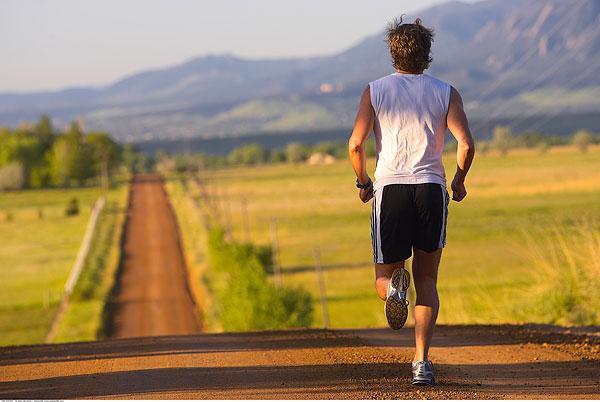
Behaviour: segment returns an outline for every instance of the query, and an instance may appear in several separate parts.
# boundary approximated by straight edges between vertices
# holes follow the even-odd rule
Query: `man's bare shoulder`
[[[457,89],[453,86],[450,86],[450,104],[455,105],[462,107],[463,105],[463,101],[461,96]]]

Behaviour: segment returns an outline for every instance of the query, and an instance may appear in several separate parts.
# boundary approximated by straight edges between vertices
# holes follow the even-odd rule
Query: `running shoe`
[[[413,376],[412,385],[421,385],[430,386],[435,385],[435,380],[433,366],[431,361],[418,361],[412,363],[412,368]]]
[[[407,270],[403,268],[398,268],[393,273],[391,279],[388,284],[387,297],[385,302],[384,311],[388,324],[392,329],[397,330],[402,328],[407,320],[408,312],[408,300],[406,300],[406,292],[410,283],[410,276]]]

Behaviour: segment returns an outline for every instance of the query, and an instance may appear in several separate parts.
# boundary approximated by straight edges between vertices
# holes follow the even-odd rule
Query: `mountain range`
[[[212,55],[195,58],[179,65],[136,73],[102,88],[73,88],[60,91],[17,94],[0,92],[0,125],[16,125],[23,121],[36,119],[41,113],[49,113],[59,125],[83,116],[87,130],[106,130],[122,141],[133,141],[198,137],[203,138],[240,136],[252,133],[332,129],[351,126],[360,94],[367,82],[393,72],[383,30],[337,54],[324,57],[263,60],[245,59],[230,55]],[[406,22],[420,16],[424,25],[434,28],[436,34],[432,52],[434,61],[427,72],[451,83],[461,92],[470,115],[478,119],[504,118],[512,116],[585,112],[600,112],[600,0],[488,0],[474,3],[448,2],[405,17]]]

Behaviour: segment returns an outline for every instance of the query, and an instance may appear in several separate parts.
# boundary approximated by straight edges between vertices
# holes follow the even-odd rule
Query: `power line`
[[[508,78],[509,74],[518,68],[532,57],[537,51],[537,47],[532,47],[529,52],[520,57],[518,61],[514,64],[502,75],[484,90],[476,99],[472,101],[477,103],[481,101],[485,97],[490,94],[499,87],[502,82]],[[557,30],[567,23],[568,15],[570,18],[570,13],[562,17],[560,22],[553,27],[550,31],[546,33],[546,36],[549,37],[554,34]],[[571,13],[575,13],[576,9],[574,6],[571,10]]]
[[[538,129],[544,124],[549,121],[563,112],[559,110],[552,113],[547,114],[525,128],[521,132],[533,131]],[[571,86],[575,84],[579,81],[586,77],[588,70],[591,71],[597,69],[597,64],[590,64],[584,71],[584,73],[574,76],[575,80],[571,80],[567,85],[567,87]],[[509,125],[512,129],[515,123],[514,122]],[[541,107],[537,109],[541,111]]]

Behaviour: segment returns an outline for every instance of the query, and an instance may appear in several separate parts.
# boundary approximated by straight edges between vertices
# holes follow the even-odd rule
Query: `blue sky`
[[[173,65],[193,57],[206,54],[227,53],[253,58],[274,58],[329,54],[342,50],[368,35],[378,32],[394,16],[423,9],[445,0],[298,0],[294,1],[274,0],[96,0],[1,0],[0,8],[0,92],[47,90],[75,86],[106,85],[125,75],[145,69]]]

